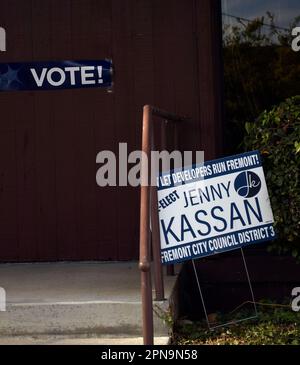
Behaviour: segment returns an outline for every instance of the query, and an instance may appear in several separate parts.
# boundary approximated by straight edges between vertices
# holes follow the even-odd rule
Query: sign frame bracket
[[[234,324],[249,320],[258,318],[258,312],[256,302],[252,285],[247,265],[245,257],[243,250],[243,248],[240,248],[242,258],[248,282],[251,295],[252,301],[254,308],[255,315],[244,318],[238,320],[234,320],[227,322],[223,324],[212,326],[209,320],[207,310],[205,303],[204,298],[201,287],[194,259],[191,260],[197,284],[205,316],[209,331],[214,331],[215,329],[225,327]]]

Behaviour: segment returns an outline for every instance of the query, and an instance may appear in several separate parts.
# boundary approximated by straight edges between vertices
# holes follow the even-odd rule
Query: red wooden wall
[[[95,260],[125,260],[137,257],[139,225],[139,189],[127,187],[97,187],[95,177],[98,168],[95,162],[97,152],[106,149],[117,151],[118,142],[128,142],[130,150],[139,149],[141,136],[141,115],[143,103],[151,103],[167,110],[191,116],[191,121],[181,130],[181,147],[204,149],[208,159],[219,153],[221,129],[221,71],[219,1],[211,0],[0,0],[0,24],[7,31],[7,52],[0,52],[0,62],[18,62],[36,60],[95,59],[112,58],[115,68],[114,93],[94,89],[39,92],[0,92],[0,261]]]

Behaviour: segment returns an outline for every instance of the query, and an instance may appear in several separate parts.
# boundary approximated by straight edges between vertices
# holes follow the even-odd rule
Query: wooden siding
[[[151,103],[173,112],[188,115],[192,118],[180,131],[180,146],[189,150],[204,149],[207,158],[215,157],[220,151],[221,121],[221,76],[220,1],[200,0],[0,0],[0,25],[7,30],[7,52],[0,52],[0,62],[11,62],[77,59],[95,59],[112,58],[115,68],[114,90],[111,94],[101,89],[0,93],[0,261],[107,260],[129,260],[137,257],[139,228],[139,189],[128,187],[113,187],[101,188],[96,185],[95,175],[98,167],[95,161],[97,152],[107,149],[117,151],[119,142],[127,142],[130,150],[140,149],[142,108],[145,103]]]

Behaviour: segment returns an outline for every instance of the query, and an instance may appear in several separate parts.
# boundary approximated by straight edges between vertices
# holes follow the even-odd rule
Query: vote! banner
[[[176,170],[161,174],[158,178],[158,202],[161,248],[161,258],[163,264],[171,264],[187,260],[211,255],[274,239],[275,233],[273,226],[273,216],[270,204],[266,183],[260,157],[258,150],[238,155],[210,161],[180,170]]]
[[[71,89],[84,88],[110,88],[112,85],[112,62],[109,60],[82,60],[80,61],[35,62],[21,63],[0,63],[0,91],[23,91],[46,90]]]

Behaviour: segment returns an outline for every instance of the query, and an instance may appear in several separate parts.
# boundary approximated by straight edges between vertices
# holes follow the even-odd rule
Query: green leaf
[[[298,153],[300,152],[300,142],[297,142],[297,140],[294,144],[294,146],[297,154]]]
[[[248,134],[250,134],[251,128],[251,123],[247,122],[245,124],[245,129]]]

